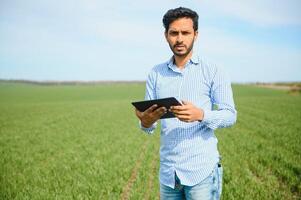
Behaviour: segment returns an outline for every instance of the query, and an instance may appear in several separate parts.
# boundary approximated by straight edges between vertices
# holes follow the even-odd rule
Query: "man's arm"
[[[205,110],[198,108],[190,102],[184,101],[182,106],[174,106],[170,109],[180,121],[189,122],[199,121],[208,127],[214,130],[218,128],[228,127],[234,124],[236,120],[236,116],[237,112],[236,112],[233,99],[233,96],[230,79],[221,71],[218,69],[212,81],[211,88],[211,97],[212,105],[216,105],[218,108],[218,110]]]
[[[162,116],[167,112],[166,108],[164,107],[157,108],[157,105],[153,105],[153,106],[143,112],[139,112],[136,108],[135,113],[137,117],[138,117],[140,121],[139,122],[140,128],[147,133],[152,134],[157,126],[157,122],[160,118]],[[149,75],[146,84],[145,100],[151,100],[156,99],[155,86],[155,73],[153,70]]]
[[[218,69],[217,69],[216,73],[212,81],[211,93],[211,97],[212,105],[216,105],[217,106],[217,110],[204,110],[204,117],[201,123],[203,123],[208,127],[214,130],[218,128],[222,128],[231,126],[236,122],[237,116],[237,112],[235,108],[233,97],[232,87],[231,86],[231,82],[227,74],[225,74],[222,70]]]

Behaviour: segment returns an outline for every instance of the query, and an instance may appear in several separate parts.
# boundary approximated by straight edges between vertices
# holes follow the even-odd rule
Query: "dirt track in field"
[[[151,164],[150,175],[149,177],[147,190],[145,194],[144,200],[148,200],[150,199],[150,195],[153,189],[154,178],[154,174],[156,174],[155,172],[156,168],[156,164],[159,162],[159,158],[156,158],[156,154],[154,154]]]
[[[138,159],[137,160],[131,174],[130,178],[128,180],[126,185],[124,186],[123,191],[121,195],[120,200],[128,200],[130,195],[130,192],[135,181],[136,181],[139,170],[140,170],[142,161],[144,157],[145,153],[146,150],[149,145],[149,143],[147,140],[144,144]]]

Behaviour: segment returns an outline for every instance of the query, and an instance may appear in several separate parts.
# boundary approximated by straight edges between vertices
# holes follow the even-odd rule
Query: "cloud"
[[[245,21],[249,22],[255,25],[264,26],[287,26],[285,25],[300,26],[301,24],[301,14],[300,10],[301,6],[301,1],[297,0],[289,0],[285,1],[281,0],[246,0],[242,1],[224,0],[204,0],[201,2],[201,6],[204,6],[210,9],[215,9],[217,13],[221,15],[225,15],[234,17],[239,19]]]
[[[234,82],[249,82],[259,80],[267,82],[280,81],[288,81],[293,80],[297,81],[301,79],[301,50],[297,48],[294,48],[272,44],[257,43],[251,40],[241,37],[234,36],[219,29],[210,27],[204,27],[200,35],[197,45],[198,52],[204,57],[224,68],[228,71],[231,77]]]

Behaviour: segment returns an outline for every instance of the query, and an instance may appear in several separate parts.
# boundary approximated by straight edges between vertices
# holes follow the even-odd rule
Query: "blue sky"
[[[149,1],[133,0],[129,1],[115,0],[107,1],[97,0],[75,0],[71,1],[45,0],[1,0],[0,5],[0,79],[59,80],[145,80],[150,69],[156,64],[166,61],[172,56],[163,34],[162,17],[168,9],[183,6],[191,8],[197,11],[200,17],[199,26],[199,37],[193,50],[207,60],[214,63],[223,68],[228,72],[233,82],[250,82],[301,81],[301,0],[246,0],[242,1],[220,0],[198,0],[185,1],[167,0],[163,1],[155,0]]]

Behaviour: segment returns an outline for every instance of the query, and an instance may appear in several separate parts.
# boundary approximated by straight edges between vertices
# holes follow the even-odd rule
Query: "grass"
[[[58,86],[8,83],[1,82],[0,90],[0,199],[118,199],[125,197],[132,199],[158,199],[159,189],[158,177],[159,161],[158,153],[159,149],[159,130],[152,137],[140,132],[130,101],[143,99],[144,93],[144,84],[130,84]],[[218,130],[216,134],[219,140],[219,150],[223,157],[224,174],[223,199],[301,199],[301,193],[301,95],[291,95],[286,91],[281,91],[251,86],[234,85],[235,102],[238,110],[238,120],[236,125],[231,128]]]

